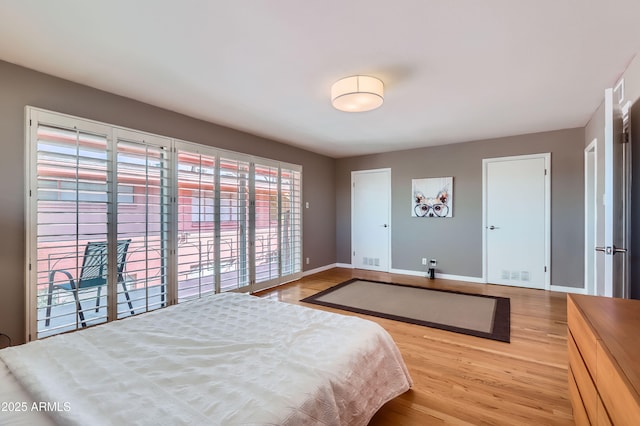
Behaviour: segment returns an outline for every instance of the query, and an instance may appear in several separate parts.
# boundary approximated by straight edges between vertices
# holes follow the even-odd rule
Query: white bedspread
[[[372,416],[384,403],[409,389],[411,380],[398,349],[387,332],[375,322],[236,293],[223,293],[71,334],[61,335],[0,351],[0,358],[35,401],[57,402],[62,409],[49,412],[58,423],[85,425],[120,425],[125,424],[176,425],[181,424],[366,425]]]

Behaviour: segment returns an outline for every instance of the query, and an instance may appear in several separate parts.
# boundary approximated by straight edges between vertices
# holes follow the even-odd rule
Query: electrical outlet
[[[427,265],[427,258],[422,258],[422,265]]]
[[[430,266],[432,267],[436,267],[437,265],[437,260],[435,259],[430,259]]]
[[[306,260],[306,264],[308,265],[310,261],[309,257],[307,257]]]

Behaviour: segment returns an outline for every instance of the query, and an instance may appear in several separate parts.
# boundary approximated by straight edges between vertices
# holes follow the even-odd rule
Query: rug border
[[[439,329],[503,342],[510,343],[510,298],[481,294],[477,294],[451,290],[439,289],[407,284],[396,283],[360,278],[353,278],[341,283],[340,283],[302,299],[299,301],[318,305],[362,314]],[[494,325],[492,332],[485,332],[473,330],[406,317],[372,311],[334,303],[315,300],[319,297],[332,292],[350,284],[355,281],[365,281],[390,285],[466,295],[489,298],[496,300],[496,304],[493,321]]]

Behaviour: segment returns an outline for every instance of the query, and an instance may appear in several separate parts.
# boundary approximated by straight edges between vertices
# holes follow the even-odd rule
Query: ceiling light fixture
[[[374,77],[359,75],[344,78],[334,83],[331,89],[331,96],[332,104],[336,109],[347,112],[361,112],[373,110],[381,106],[384,100],[384,85],[382,81]]]

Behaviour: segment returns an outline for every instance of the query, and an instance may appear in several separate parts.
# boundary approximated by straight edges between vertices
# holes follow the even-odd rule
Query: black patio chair
[[[77,311],[83,327],[87,327],[79,298],[79,291],[85,289],[97,287],[96,308],[96,312],[99,311],[101,292],[102,288],[107,282],[107,266],[108,262],[107,253],[107,242],[88,242],[85,248],[82,267],[79,279],[76,281],[68,270],[53,270],[49,272],[49,283],[45,325],[49,327],[51,311],[53,291],[58,289],[72,292],[75,298]],[[117,281],[121,284],[132,315],[134,314],[133,308],[124,277],[124,270],[128,249],[131,239],[121,240],[117,242]],[[65,275],[68,280],[62,283],[55,283],[55,276],[59,273]]]

